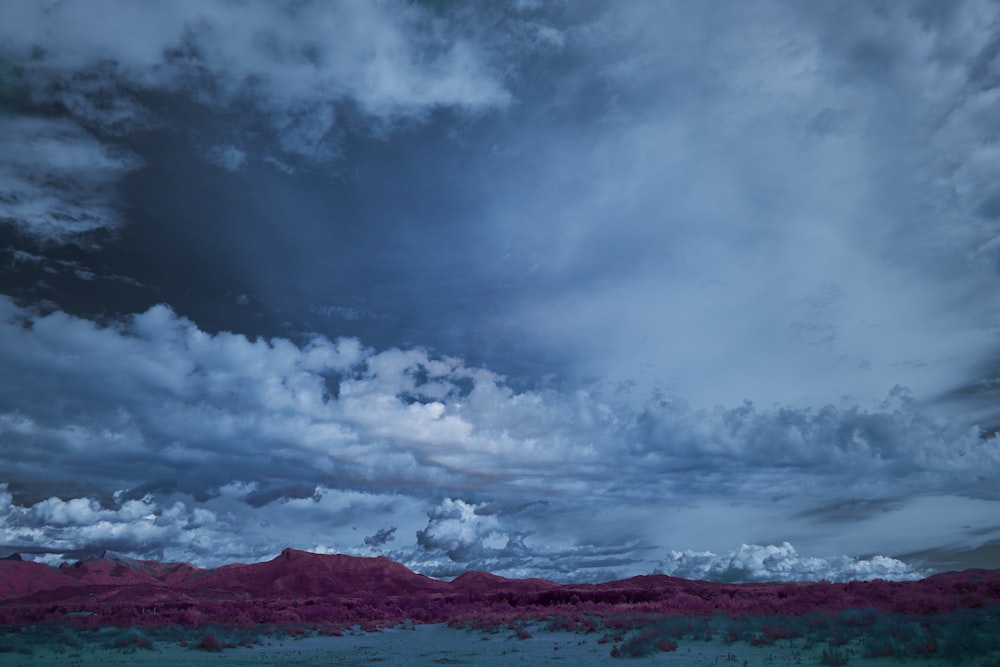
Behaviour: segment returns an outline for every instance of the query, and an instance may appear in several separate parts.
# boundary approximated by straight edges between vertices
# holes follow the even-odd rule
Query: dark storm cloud
[[[479,236],[465,221],[475,216],[474,192],[454,187],[475,150],[442,152],[442,144],[461,141],[462,126],[511,103],[507,83],[519,73],[502,60],[515,54],[519,62],[560,45],[560,36],[536,9],[483,9],[486,15],[464,8],[441,14],[412,3],[334,7],[309,2],[287,10],[257,3],[238,9],[226,3],[154,6],[138,11],[109,1],[84,12],[72,5],[6,7],[5,25],[18,27],[4,40],[5,58],[19,71],[17,117],[54,112],[99,150],[143,154],[146,167],[123,180],[123,172],[106,179],[105,190],[118,186],[121,207],[132,223],[123,229],[94,203],[88,221],[51,229],[24,215],[10,217],[29,236],[10,240],[16,251],[35,252],[34,240],[84,243],[101,251],[73,258],[98,277],[108,272],[134,280],[132,289],[9,276],[19,299],[48,299],[77,314],[125,314],[164,300],[214,330],[232,328],[270,334],[319,329],[360,336],[379,346],[416,342],[468,353],[478,346],[512,349],[477,326],[483,295],[499,293],[483,279],[472,278],[461,292],[451,278],[457,273],[475,275],[477,260],[467,252]],[[348,316],[322,322],[316,313],[373,313],[380,323],[375,328]],[[229,293],[256,296],[258,309],[233,309]],[[114,244],[79,234],[103,228],[117,230]],[[115,12],[117,38],[109,38],[101,11]],[[18,201],[45,209],[45,202],[23,192]],[[457,327],[456,312],[471,320]],[[289,261],[303,269],[289,273]]]
[[[376,547],[380,547],[393,540],[396,530],[395,526],[387,529],[380,529],[374,534],[365,538],[363,543],[367,546]]]
[[[851,522],[870,517],[874,515],[894,509],[898,507],[898,502],[888,498],[874,500],[858,500],[846,499],[837,501],[827,506],[811,508],[800,513],[802,518],[818,518],[832,522]]]
[[[481,54],[447,23],[416,7],[400,3],[341,6],[312,3],[283,8],[258,2],[238,7],[227,2],[155,4],[140,8],[109,0],[85,6],[66,3],[6,6],[0,14],[3,76],[0,82],[9,117],[3,119],[2,218],[35,237],[60,242],[100,227],[118,226],[106,194],[134,163],[118,146],[134,133],[162,127],[170,122],[147,104],[153,94],[189,96],[202,106],[229,116],[232,129],[235,108],[253,109],[275,139],[256,157],[262,161],[270,150],[311,163],[328,161],[338,155],[340,103],[354,104],[365,120],[387,128],[404,119],[421,116],[438,107],[456,106],[471,112],[505,105],[510,97]],[[238,169],[247,158],[246,152],[232,143],[218,143],[204,148],[204,158],[228,170]],[[233,139],[247,141],[257,132],[252,124],[236,130]],[[57,120],[40,118],[56,109],[68,117]]]
[[[477,13],[468,7],[439,13],[393,3],[346,9],[307,4],[289,13],[261,4],[237,12],[225,4],[124,12],[120,19],[140,39],[106,40],[105,25],[79,31],[77,8],[11,9],[10,24],[24,27],[6,46],[22,62],[31,94],[61,103],[79,127],[100,128],[95,118],[135,117],[113,105],[70,103],[69,99],[119,100],[155,109],[161,117],[99,138],[131,148],[148,164],[121,183],[131,224],[116,253],[99,261],[155,289],[110,307],[124,313],[164,300],[212,329],[237,328],[275,335],[284,327],[360,336],[373,345],[422,344],[534,380],[559,372],[568,386],[595,376],[653,387],[703,406],[744,400],[823,403],[846,395],[870,401],[902,383],[924,400],[968,384],[993,346],[996,228],[983,220],[993,193],[989,152],[995,123],[985,110],[993,93],[989,5],[969,2],[947,13],[905,6],[878,13],[863,5],[838,4],[808,9],[763,2],[715,8],[640,2],[621,7],[591,3]],[[24,289],[75,310],[65,287]],[[233,310],[225,293],[256,295],[260,308]],[[348,317],[322,321],[314,313],[374,312],[378,323]],[[319,39],[321,25],[345,34],[342,40]],[[368,31],[378,36],[368,51],[356,37]],[[333,154],[339,164],[314,168]]]

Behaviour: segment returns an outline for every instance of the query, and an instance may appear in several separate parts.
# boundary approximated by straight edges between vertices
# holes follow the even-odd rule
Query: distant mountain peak
[[[73,564],[73,567],[79,568],[94,563],[107,562],[137,572],[152,572],[159,569],[161,564],[155,561],[142,560],[130,557],[116,551],[105,549],[94,555],[85,558]]]
[[[311,555],[313,555],[308,552],[289,547],[287,547],[281,551],[279,558],[289,560],[302,558]]]
[[[508,581],[504,577],[483,571],[471,570],[461,574],[452,580],[452,583],[492,582],[499,582]]]

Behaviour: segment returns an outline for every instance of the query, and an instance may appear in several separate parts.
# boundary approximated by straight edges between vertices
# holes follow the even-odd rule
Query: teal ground
[[[529,628],[534,636],[520,640],[511,633],[486,634],[451,628],[441,624],[344,635],[340,637],[266,638],[252,647],[231,648],[218,652],[207,652],[162,639],[152,639],[151,648],[113,648],[102,644],[101,635],[88,636],[79,632],[70,642],[40,642],[27,636],[3,644],[4,652],[0,653],[0,667],[27,666],[95,667],[156,666],[368,665],[409,665],[420,666],[465,665],[497,666],[504,665],[666,665],[686,666],[823,665],[823,651],[833,648],[804,638],[782,639],[765,646],[754,646],[742,641],[727,644],[717,636],[710,641],[679,639],[676,651],[654,652],[643,657],[611,658],[611,643],[597,643],[601,635],[546,631],[541,624]],[[853,639],[835,650],[847,661],[841,664],[875,667],[906,665],[917,667],[1000,667],[1000,651],[965,660],[940,657],[864,658],[865,640]]]

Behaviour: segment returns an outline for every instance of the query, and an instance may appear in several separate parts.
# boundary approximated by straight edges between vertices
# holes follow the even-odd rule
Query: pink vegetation
[[[57,568],[33,562],[0,561],[0,624],[67,622],[85,625],[202,626],[210,624],[303,626],[329,630],[355,623],[372,628],[409,619],[418,622],[487,622],[491,619],[538,618],[586,614],[609,617],[624,613],[675,616],[708,616],[716,614],[803,615],[816,611],[869,608],[885,612],[925,615],[1000,604],[1000,570],[975,570],[937,575],[917,582],[873,582],[776,584],[720,584],[653,575],[593,585],[575,584],[562,585],[540,579],[514,580],[474,571],[447,582],[420,575],[388,559],[315,554],[286,548],[275,560],[254,564],[235,564],[213,569],[129,559],[112,554]]]

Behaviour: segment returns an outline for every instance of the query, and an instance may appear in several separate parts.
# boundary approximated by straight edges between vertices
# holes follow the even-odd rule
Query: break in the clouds
[[[686,576],[757,579],[911,578],[934,566],[959,566],[1000,543],[995,520],[1000,449],[995,434],[1000,266],[995,103],[1000,90],[998,11],[992,2],[829,3],[527,2],[151,3],[97,1],[0,5],[0,484],[0,547],[55,561],[103,549],[207,564],[269,557],[284,547],[388,555],[431,575],[450,576],[472,567],[510,575],[590,580],[657,570]]]

